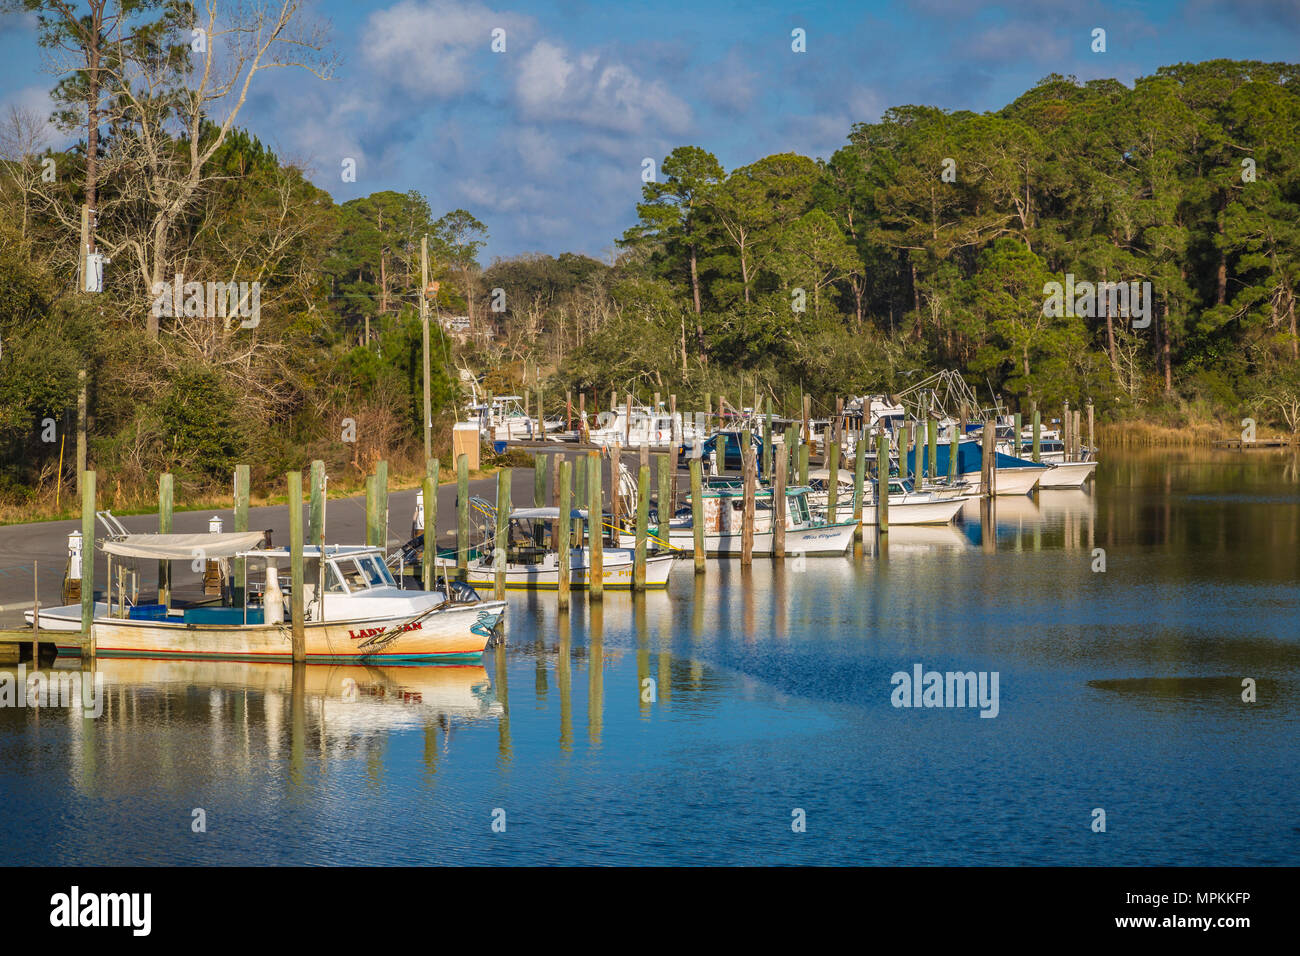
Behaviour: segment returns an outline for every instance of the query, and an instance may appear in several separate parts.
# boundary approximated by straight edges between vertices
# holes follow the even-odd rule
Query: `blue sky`
[[[915,103],[981,111],[998,109],[1051,72],[1131,81],[1165,64],[1219,58],[1295,61],[1300,53],[1300,0],[1104,0],[987,2],[980,0],[899,0],[855,3],[680,0],[645,2],[450,2],[446,0],[316,1],[307,10],[330,23],[340,65],[328,83],[295,70],[261,74],[239,121],[341,202],[381,189],[420,190],[436,212],[465,207],[487,224],[491,237],[485,256],[572,251],[603,257],[635,216],[644,157],[659,160],[676,145],[694,144],[713,151],[727,170],[782,150],[826,157],[843,144],[852,122],[876,120],[890,106]],[[42,68],[29,18],[0,16],[0,109],[15,104],[46,111],[52,78]],[[356,159],[357,182],[344,183],[340,174],[343,158]],[[1106,29],[1107,52],[1091,52],[1092,29]],[[807,52],[792,52],[791,30],[805,30]],[[505,29],[506,52],[491,52],[492,30]]]

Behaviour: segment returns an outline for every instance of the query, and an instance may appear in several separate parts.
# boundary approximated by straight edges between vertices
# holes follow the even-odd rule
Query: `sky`
[[[838,3],[698,0],[499,2],[318,0],[303,4],[308,18],[328,24],[337,65],[328,81],[294,68],[260,73],[237,120],[284,159],[298,164],[339,203],[384,189],[420,191],[438,214],[466,208],[489,227],[483,261],[529,252],[577,252],[608,260],[618,236],[635,221],[646,158],[657,164],[677,145],[701,145],[728,170],[786,150],[826,159],[845,142],[853,122],[875,122],[889,107],[920,103],[955,110],[996,111],[1051,73],[1131,82],[1163,65],[1221,58],[1295,62],[1300,56],[1300,0],[1007,0],[892,0]],[[15,105],[47,113],[53,78],[37,49],[34,20],[24,14],[0,14],[0,111]],[[1092,50],[1097,29],[1105,30],[1105,52]],[[355,165],[355,182],[344,182],[347,160]],[[794,31],[802,30],[804,50],[796,53]],[[51,146],[67,140],[51,130]]]

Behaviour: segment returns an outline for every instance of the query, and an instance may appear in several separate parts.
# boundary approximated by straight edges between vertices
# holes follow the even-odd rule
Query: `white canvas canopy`
[[[263,532],[249,532],[170,534],[133,534],[117,540],[103,542],[102,551],[116,556],[162,560],[192,560],[197,556],[205,559],[234,558],[239,552],[251,549],[265,538]]]
[[[521,508],[512,510],[509,517],[513,520],[558,520],[560,513],[558,507],[535,507],[531,508]],[[576,519],[586,520],[588,511],[580,509],[571,509],[571,518]]]
[[[838,470],[838,480],[840,484],[852,485],[855,481],[855,473],[842,468]],[[827,481],[830,476],[830,470],[827,468],[820,468],[809,471],[809,479]]]

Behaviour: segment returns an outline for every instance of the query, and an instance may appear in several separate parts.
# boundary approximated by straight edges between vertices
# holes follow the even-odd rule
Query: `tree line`
[[[540,383],[553,403],[566,391],[676,394],[684,408],[710,394],[762,391],[789,409],[805,391],[820,398],[899,389],[944,366],[1012,406],[1093,400],[1104,413],[1176,424],[1246,415],[1296,428],[1300,397],[1296,296],[1300,283],[1300,86],[1294,65],[1221,60],[1165,67],[1133,84],[1050,76],[1000,111],[982,114],[905,105],[847,131],[846,144],[825,160],[783,152],[728,171],[703,146],[674,148],[628,203],[635,220],[608,256],[525,254],[480,265],[488,228],[466,209],[437,214],[419,191],[383,191],[339,204],[298,164],[272,154],[239,120],[243,104],[272,66],[330,73],[329,38],[288,0],[219,19],[190,5],[139,0],[3,0],[37,13],[39,41],[59,63],[54,122],[76,142],[65,150],[44,143],[46,118],[12,109],[0,128],[0,499],[45,500],[60,471],[70,478],[68,440],[80,371],[87,370],[91,461],[128,489],[147,493],[162,470],[175,472],[184,492],[224,486],[239,460],[270,477],[318,456],[359,476],[383,456],[420,464],[420,241],[428,241],[435,315],[466,315],[472,335],[459,339],[434,330],[434,406],[444,433],[458,413],[465,375],[497,394]],[[258,321],[185,308],[158,315],[157,290],[179,276],[198,282],[258,282]],[[1049,309],[1047,288],[1121,283],[1151,290],[1142,311],[1103,293]],[[102,292],[79,291],[84,253],[104,255]]]

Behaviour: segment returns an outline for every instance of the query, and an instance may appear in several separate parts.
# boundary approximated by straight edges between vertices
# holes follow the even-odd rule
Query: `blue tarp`
[[[958,444],[958,462],[957,474],[980,473],[982,468],[982,447],[980,442],[964,441]],[[1040,468],[1044,466],[1027,459],[1019,459],[996,451],[995,466],[1000,469],[1023,468],[1027,467]],[[949,470],[948,462],[950,446],[946,443],[938,443],[936,458],[938,477],[948,476]],[[916,449],[910,449],[908,454],[909,474],[916,475],[915,460]],[[928,453],[924,460],[928,470]]]

